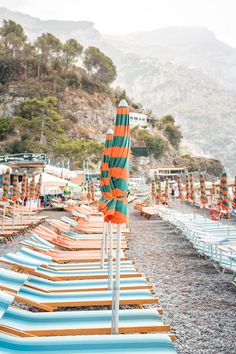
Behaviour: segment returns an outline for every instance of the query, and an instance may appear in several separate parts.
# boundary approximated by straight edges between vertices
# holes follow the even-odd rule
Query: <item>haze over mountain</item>
[[[10,18],[23,25],[29,38],[33,39],[43,32],[51,32],[63,40],[73,37],[85,45],[96,45],[109,55],[117,66],[118,74],[116,84],[126,89],[128,95],[152,110],[159,116],[166,114],[173,114],[182,128],[185,137],[190,143],[194,150],[200,153],[220,158],[227,167],[231,169],[236,162],[235,148],[236,144],[235,132],[236,126],[236,49],[229,46],[217,39],[211,31],[201,27],[183,27],[167,28],[144,32],[127,34],[123,36],[114,36],[102,35],[95,29],[92,22],[80,21],[41,21],[30,16],[17,13],[0,8],[0,22],[5,18]]]

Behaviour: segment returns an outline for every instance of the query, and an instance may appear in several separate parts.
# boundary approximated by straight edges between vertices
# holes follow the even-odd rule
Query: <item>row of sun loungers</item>
[[[209,258],[213,262],[217,269],[223,272],[227,270],[233,273],[232,281],[235,285],[236,273],[236,227],[233,225],[207,219],[203,215],[184,214],[181,212],[161,206],[157,206],[156,209],[163,220],[173,225],[183,233],[197,251],[199,253]]]
[[[120,335],[111,335],[112,310],[106,307],[112,305],[112,291],[108,283],[108,254],[106,254],[103,269],[100,264],[100,257],[102,226],[97,222],[99,217],[93,209],[93,213],[87,213],[87,218],[91,218],[86,228],[86,221],[82,223],[77,220],[80,215],[73,219],[65,217],[61,220],[50,220],[48,225],[40,225],[34,229],[29,238],[21,242],[22,248],[15,253],[8,253],[0,258],[0,317],[0,353],[7,353],[94,353],[176,353],[173,343],[175,336],[171,331],[170,325],[163,323],[162,317],[163,311],[158,305],[158,300],[155,295],[153,286],[133,262],[127,259],[126,254],[128,246],[125,235],[128,230],[123,227],[121,263],[119,331]],[[114,242],[112,268],[115,269],[115,250],[116,242]],[[84,207],[75,213],[85,212],[90,209]],[[88,229],[92,230],[91,235],[83,231]],[[24,310],[19,304],[25,304]],[[150,308],[143,308],[144,304]]]

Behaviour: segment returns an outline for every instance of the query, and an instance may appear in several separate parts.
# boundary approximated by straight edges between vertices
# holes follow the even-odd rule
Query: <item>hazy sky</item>
[[[129,32],[145,30],[150,30],[162,27],[187,25],[202,26],[206,27],[214,32],[217,38],[235,47],[236,47],[236,0],[0,0],[0,6],[4,6],[12,10],[23,12],[42,19],[81,20],[89,20],[94,22],[96,27],[100,32],[110,34],[121,34]]]

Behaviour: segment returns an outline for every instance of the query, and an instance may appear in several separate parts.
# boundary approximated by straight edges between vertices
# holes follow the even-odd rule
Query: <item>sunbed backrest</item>
[[[28,275],[15,272],[4,268],[0,268],[0,284],[3,286],[8,287],[17,291],[20,289],[24,282],[28,279]]]
[[[2,291],[0,291],[0,319],[1,319],[8,308],[13,302],[14,300],[14,296]]]

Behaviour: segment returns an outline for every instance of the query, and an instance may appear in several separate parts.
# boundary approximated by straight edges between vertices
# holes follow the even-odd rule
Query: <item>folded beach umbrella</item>
[[[205,205],[206,203],[207,205],[208,201],[206,194],[205,180],[203,175],[200,175],[200,200],[201,204]]]
[[[182,200],[183,198],[183,194],[182,187],[179,175],[177,178],[177,181],[179,195],[178,198]]]
[[[2,201],[7,202],[8,198],[9,200],[10,183],[10,169],[7,169],[6,172],[3,177],[3,192]]]
[[[42,174],[40,174],[38,182],[36,186],[36,197],[39,198],[40,198],[41,194],[42,182]]]
[[[152,198],[155,198],[156,194],[156,183],[157,182],[153,181],[151,183],[151,192]]]
[[[156,183],[156,193],[159,197],[160,199],[162,190],[161,187],[161,181],[159,178],[158,181]]]
[[[92,202],[96,201],[95,200],[95,195],[94,184],[91,180],[90,186],[91,198]]]
[[[212,200],[215,199],[216,192],[216,188],[214,180],[212,181],[211,196]]]
[[[190,176],[186,175],[185,186],[185,190],[186,194],[185,195],[185,199],[188,200],[190,199],[190,195],[189,184],[189,177]]]
[[[228,194],[228,190],[227,175],[228,174],[224,173],[222,175],[222,205],[222,209],[228,212],[229,211],[230,203],[230,199]]]
[[[195,199],[195,191],[194,187],[193,178],[192,174],[189,175],[190,189],[190,198],[193,202]]]
[[[30,180],[29,192],[29,198],[33,199],[34,197],[35,199],[35,174],[33,171],[31,181]]]
[[[119,305],[120,283],[120,262],[121,240],[121,224],[127,223],[128,219],[128,207],[127,196],[129,172],[130,146],[130,135],[129,114],[128,103],[122,99],[118,106],[117,110],[114,133],[112,141],[112,146],[110,152],[110,156],[108,164],[110,176],[110,181],[112,198],[108,201],[105,213],[105,221],[111,221],[111,223],[117,224],[116,251],[116,275],[113,291],[114,297],[113,295],[112,328],[112,333],[119,333]]]
[[[235,177],[233,189],[233,196],[232,207],[235,211],[236,209],[236,175]]]
[[[65,187],[64,186],[63,195],[65,199],[67,199],[71,197],[71,192],[69,187],[67,183]]]
[[[91,193],[91,183],[92,182],[88,181],[87,186],[87,195],[86,196],[88,201],[90,202],[92,198]]]
[[[100,199],[99,204],[98,206],[99,210],[103,210],[106,205],[106,201],[110,199],[112,196],[111,192],[110,179],[108,164],[110,156],[110,151],[112,144],[113,133],[112,129],[109,129],[106,134],[105,145],[104,147],[103,156],[101,168],[101,172],[100,189],[102,197]]]
[[[24,200],[26,198],[27,190],[26,191],[27,187],[27,173],[25,170],[23,173],[21,185],[21,199]]]
[[[17,169],[13,175],[13,187],[12,198],[11,196],[12,201],[16,202],[20,198],[19,187],[18,175],[18,171]]]
[[[222,178],[223,174],[220,179],[220,184],[218,197],[217,204],[219,207],[219,208],[222,207],[223,195],[223,183]]]
[[[168,198],[169,194],[169,182],[167,177],[166,176],[165,187],[165,197]]]

